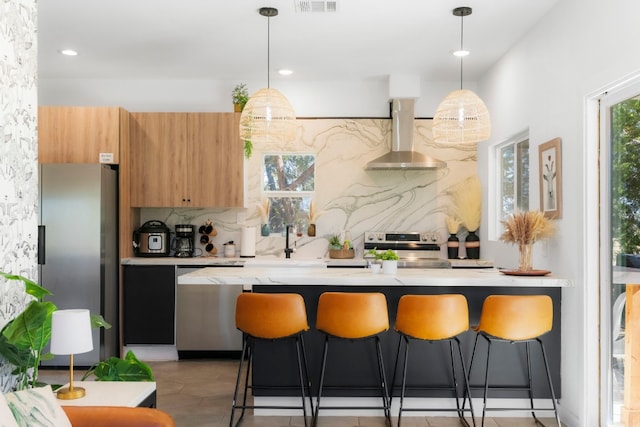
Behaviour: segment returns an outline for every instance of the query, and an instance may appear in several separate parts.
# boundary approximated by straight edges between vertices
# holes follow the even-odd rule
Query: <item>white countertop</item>
[[[498,269],[399,269],[395,275],[375,274],[368,269],[348,268],[298,268],[294,267],[270,268],[242,268],[226,269],[206,267],[178,277],[178,285],[210,284],[223,285],[288,285],[336,285],[359,286],[388,286],[392,285],[409,286],[480,286],[507,287],[511,286],[526,287],[562,287],[573,286],[569,280],[550,275],[544,276],[513,276],[502,274]]]
[[[165,257],[134,257],[121,259],[121,264],[126,265],[169,265],[192,266],[238,266],[253,262],[257,260],[285,260],[284,258],[280,258],[265,256],[260,256],[252,258],[204,256],[187,258]],[[451,259],[452,268],[482,268],[493,267],[493,262],[489,260]],[[325,260],[328,266],[366,266],[367,262],[364,258],[342,259],[318,258],[318,260]],[[295,256],[292,260],[296,260]]]

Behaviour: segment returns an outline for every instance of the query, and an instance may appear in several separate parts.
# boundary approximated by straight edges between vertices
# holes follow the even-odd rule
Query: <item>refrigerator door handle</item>
[[[38,227],[38,257],[37,255],[39,265],[44,265],[46,262],[45,244],[46,226],[40,224]]]

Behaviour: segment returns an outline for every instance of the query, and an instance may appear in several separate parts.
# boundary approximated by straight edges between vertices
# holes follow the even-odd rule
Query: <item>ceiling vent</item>
[[[296,13],[312,13],[333,12],[337,12],[337,0],[294,0],[295,8]]]

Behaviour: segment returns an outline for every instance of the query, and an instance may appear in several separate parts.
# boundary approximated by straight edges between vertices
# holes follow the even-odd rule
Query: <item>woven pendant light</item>
[[[463,59],[460,55],[460,90],[453,91],[440,103],[435,114],[432,129],[434,140],[439,143],[459,144],[474,143],[489,139],[491,132],[490,116],[485,104],[473,91],[462,89],[463,73]],[[463,51],[463,19],[472,13],[472,9],[468,7],[459,7],[453,10],[453,15],[461,17],[461,51]]]
[[[249,141],[253,144],[257,144],[273,142],[288,142],[295,139],[296,130],[295,123],[296,117],[292,106],[285,96],[277,90],[269,87],[269,75],[270,61],[269,54],[269,26],[270,18],[278,15],[278,10],[270,7],[259,8],[260,15],[268,17],[268,25],[267,38],[268,42],[267,61],[267,88],[262,88],[252,95],[243,109],[240,119],[240,138],[244,141]]]

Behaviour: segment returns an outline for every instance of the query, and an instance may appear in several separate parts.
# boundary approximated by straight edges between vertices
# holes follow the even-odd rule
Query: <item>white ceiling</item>
[[[267,19],[256,12],[262,6],[278,7],[279,15],[270,19],[271,35],[270,64],[272,82],[283,79],[298,81],[331,80],[363,80],[384,78],[390,74],[419,75],[423,80],[439,81],[459,78],[459,60],[450,53],[460,47],[460,18],[451,15],[454,7],[471,6],[474,14],[464,19],[464,47],[472,52],[464,61],[464,80],[475,80],[528,31],[558,0],[337,0],[337,13],[298,13],[293,0],[46,0],[38,2],[39,62],[39,78],[158,79],[267,80]],[[64,57],[57,52],[65,47],[79,50],[78,57]],[[295,73],[288,77],[279,76],[275,71],[281,68],[291,68]]]

